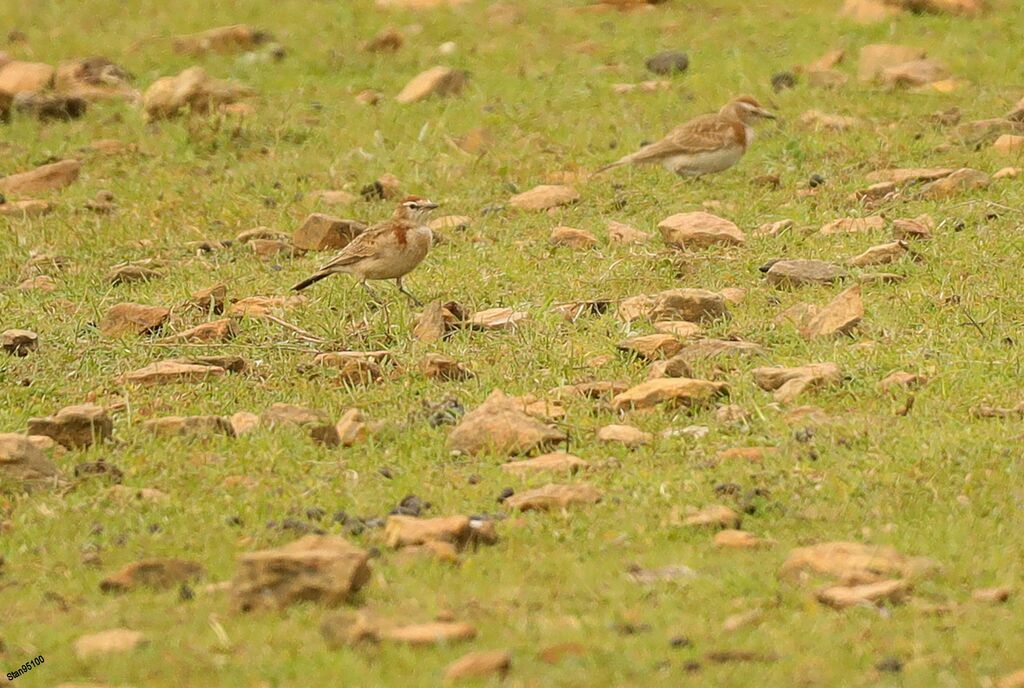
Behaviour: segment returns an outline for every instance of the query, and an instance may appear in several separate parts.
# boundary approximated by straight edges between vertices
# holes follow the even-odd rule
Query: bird
[[[753,123],[762,118],[775,119],[775,115],[768,111],[753,96],[741,95],[731,100],[716,113],[701,115],[673,129],[663,139],[644,146],[639,150],[597,170],[594,175],[616,167],[631,164],[661,163],[665,168],[681,176],[697,176],[724,171],[739,162],[754,138]]]
[[[433,239],[433,233],[424,220],[438,205],[430,200],[410,194],[399,202],[391,218],[367,228],[353,239],[341,252],[312,275],[293,286],[292,291],[300,291],[319,281],[337,273],[352,274],[375,301],[382,302],[377,293],[366,283],[370,280],[395,280],[398,290],[417,305],[421,305],[419,300],[403,286],[402,279],[423,261],[430,249]]]

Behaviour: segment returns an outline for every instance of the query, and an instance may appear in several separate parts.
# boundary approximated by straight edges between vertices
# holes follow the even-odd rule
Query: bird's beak
[[[439,207],[439,205],[433,202],[426,202],[428,203],[424,203],[421,207],[426,210],[431,210],[435,209]]]
[[[758,116],[769,119],[776,119],[776,115],[765,109],[761,108],[756,108],[754,111]]]

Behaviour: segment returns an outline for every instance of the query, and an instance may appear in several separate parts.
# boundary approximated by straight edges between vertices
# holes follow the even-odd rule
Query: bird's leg
[[[364,280],[365,281],[360,281],[360,284],[363,288],[377,304],[382,304],[383,302],[379,295],[375,290],[370,287],[368,283]]]
[[[400,292],[406,296],[417,306],[422,306],[422,303],[409,291],[403,286],[402,282],[402,278],[398,277],[395,281],[399,292]]]

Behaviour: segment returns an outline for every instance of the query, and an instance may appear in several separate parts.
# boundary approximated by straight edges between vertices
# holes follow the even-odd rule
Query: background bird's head
[[[745,124],[751,124],[757,120],[762,118],[775,119],[775,115],[763,107],[754,97],[747,95],[743,95],[735,98],[722,108],[721,114],[738,119]]]
[[[396,209],[395,216],[417,221],[422,221],[430,212],[439,206],[428,199],[413,195],[404,198],[398,205]]]

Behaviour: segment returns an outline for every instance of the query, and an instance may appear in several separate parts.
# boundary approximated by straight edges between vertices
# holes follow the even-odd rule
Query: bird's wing
[[[394,222],[389,220],[369,227],[358,235],[333,258],[320,268],[320,272],[329,271],[336,268],[354,264],[364,259],[377,255],[381,243],[387,240],[389,236],[394,230]]]
[[[712,151],[720,149],[729,142],[733,142],[737,145],[743,145],[743,123],[730,121],[713,114],[698,117],[673,129],[662,139],[646,146],[622,160],[630,162],[645,162],[659,160],[671,156]]]

